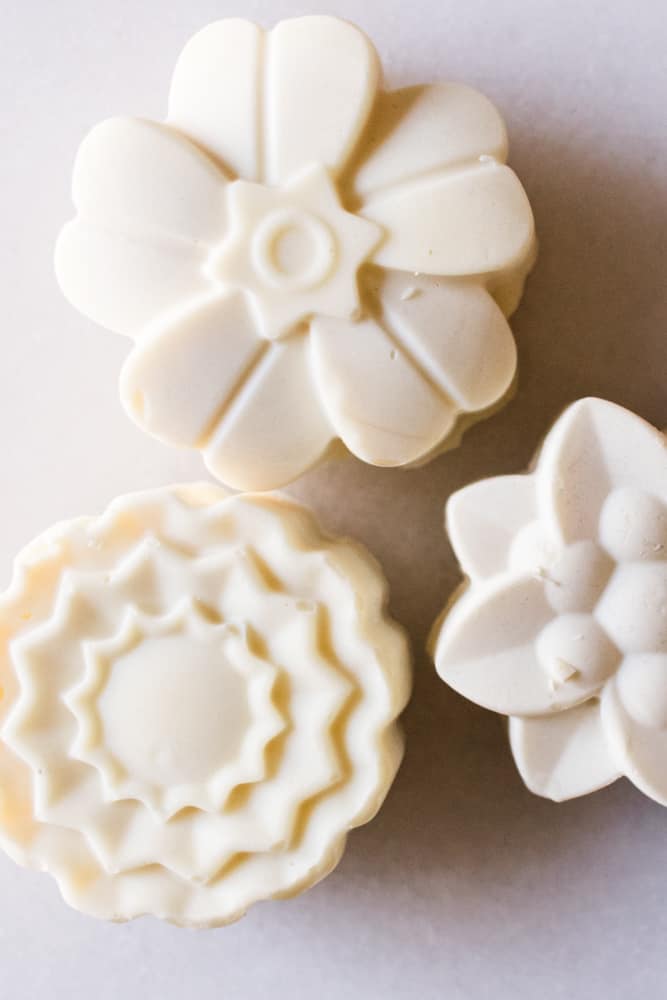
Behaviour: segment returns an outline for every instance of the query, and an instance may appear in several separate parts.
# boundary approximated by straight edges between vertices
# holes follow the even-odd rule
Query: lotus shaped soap
[[[559,801],[593,791],[624,775],[649,796],[667,806],[667,443],[663,434],[624,408],[598,399],[582,399],[568,408],[548,435],[532,473],[480,481],[451,496],[447,511],[448,531],[468,581],[433,633],[435,661],[442,678],[460,693],[483,706],[508,715],[512,752],[526,784],[535,792]]]

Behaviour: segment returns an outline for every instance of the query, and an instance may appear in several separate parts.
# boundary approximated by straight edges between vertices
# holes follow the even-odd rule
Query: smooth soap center
[[[183,636],[149,638],[113,663],[108,682],[99,700],[99,709],[106,747],[131,776],[163,786],[206,780],[220,767],[237,757],[249,720],[246,688],[242,677],[227,663],[219,645]]]

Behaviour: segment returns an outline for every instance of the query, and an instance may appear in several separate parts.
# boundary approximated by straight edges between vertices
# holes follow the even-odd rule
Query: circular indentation
[[[537,639],[537,653],[543,667],[556,686],[566,683],[577,682],[588,685],[601,683],[614,673],[621,655],[600,627],[589,614],[561,614],[543,629]]]
[[[242,677],[225,659],[220,644],[182,636],[148,638],[112,663],[107,683],[99,699],[99,711],[107,749],[131,777],[166,787],[206,780],[220,767],[237,757],[249,720],[246,686]]]
[[[667,654],[639,654],[627,657],[620,668],[617,682],[619,696],[624,707],[633,720],[642,726],[650,728],[667,728]]]
[[[263,281],[272,287],[284,291],[301,291],[316,287],[328,277],[334,267],[336,256],[336,240],[329,226],[315,216],[298,209],[283,209],[271,213],[258,225],[252,240],[252,257],[255,269]]]
[[[667,559],[667,507],[657,498],[640,490],[628,487],[613,491],[605,501],[600,517],[600,540],[607,550],[617,561],[662,560]]]
[[[619,565],[611,578],[596,608],[595,614],[597,619],[620,649],[627,653],[656,652],[667,652],[667,562],[636,562]]]

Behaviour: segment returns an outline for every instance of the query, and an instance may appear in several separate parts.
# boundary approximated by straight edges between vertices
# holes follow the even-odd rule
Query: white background
[[[357,21],[371,34],[380,52],[390,86],[452,77],[479,86],[501,106],[511,131],[511,160],[533,200],[542,252],[513,325],[521,351],[519,395],[500,415],[468,432],[462,447],[419,471],[378,471],[351,461],[319,469],[292,490],[313,504],[330,527],[362,537],[382,560],[392,584],[393,612],[409,629],[415,650],[416,688],[406,719],[409,753],[381,816],[351,837],[343,863],[323,884],[294,902],[257,905],[240,924],[214,932],[186,932],[147,919],[124,926],[101,925],[65,908],[51,879],[0,860],[0,1000],[136,1000],[140,998],[376,1000],[536,1000],[663,1000],[667,990],[667,813],[624,782],[579,802],[556,806],[528,795],[513,770],[499,718],[465,703],[437,680],[422,650],[428,629],[458,577],[442,528],[442,507],[450,491],[483,475],[520,471],[561,406],[582,394],[597,393],[629,406],[661,427],[667,424],[667,296],[664,271],[667,242],[667,12],[663,0],[368,0],[364,3],[329,0],[327,10]],[[71,163],[77,143],[95,122],[117,112],[162,117],[172,65],[188,35],[215,18],[240,13],[268,25],[282,17],[318,10],[298,3],[207,0],[0,0],[0,324],[0,437],[1,465],[0,583],[9,579],[11,555],[34,534],[59,518],[98,511],[117,493],[202,475],[198,456],[168,450],[141,434],[122,414],[115,382],[129,343],[93,327],[61,299],[52,274],[52,246],[59,227],[68,218]]]

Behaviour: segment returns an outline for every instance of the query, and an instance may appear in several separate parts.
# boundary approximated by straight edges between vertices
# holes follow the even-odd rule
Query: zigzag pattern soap
[[[324,877],[340,859],[348,830],[372,818],[388,790],[402,756],[402,740],[395,721],[410,692],[409,658],[403,633],[385,614],[386,585],[376,563],[361,546],[325,536],[309,512],[279,496],[226,496],[219,488],[204,484],[163,489],[117,498],[102,516],[65,522],[44,533],[17,557],[12,585],[0,601],[0,845],[19,863],[52,873],[68,903],[93,916],[121,920],[149,913],[186,926],[212,926],[236,920],[256,900],[294,895]]]

